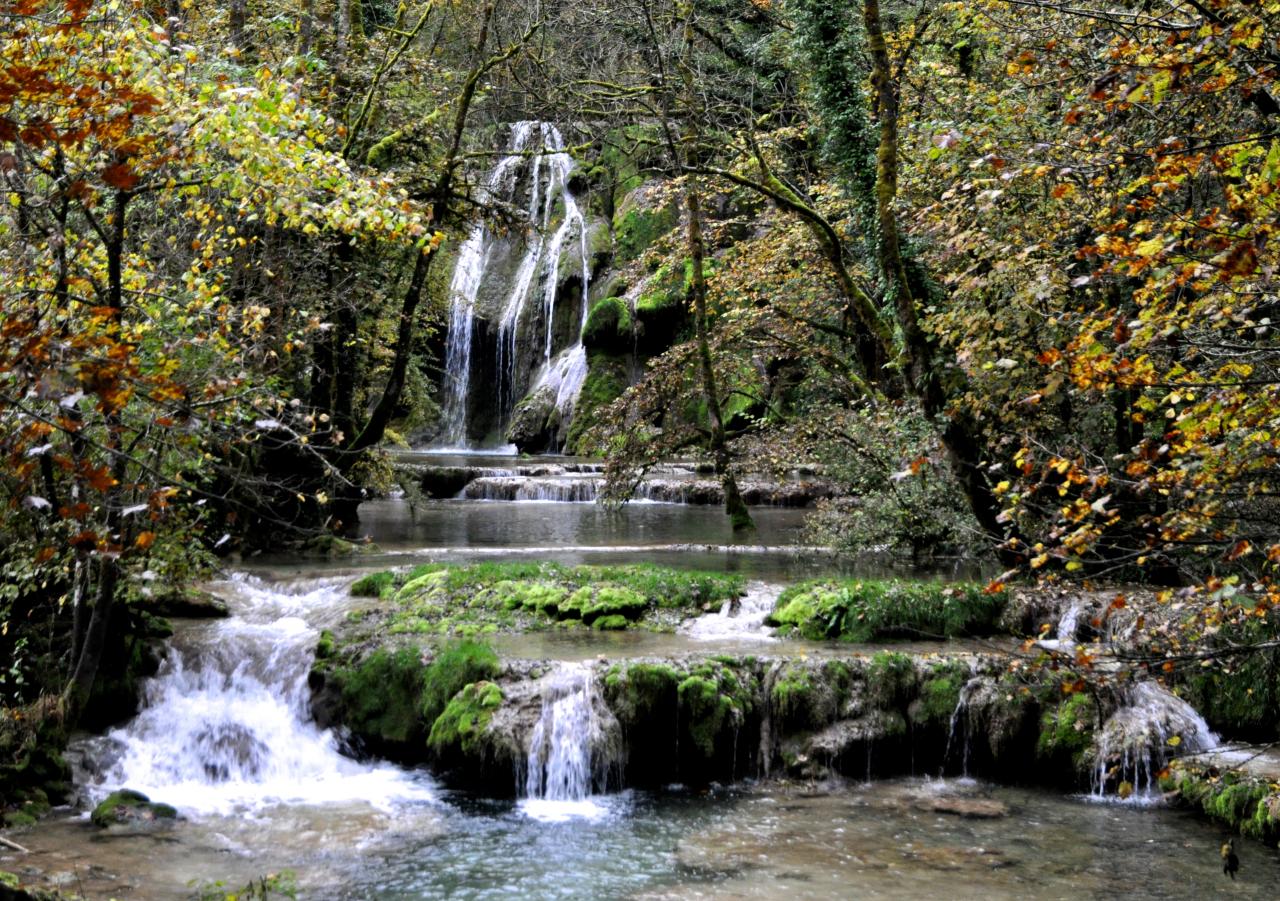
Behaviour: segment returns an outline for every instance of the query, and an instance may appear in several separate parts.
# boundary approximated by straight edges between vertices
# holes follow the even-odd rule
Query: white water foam
[[[302,617],[339,604],[346,593],[346,579],[330,579],[274,586],[243,574],[217,587],[231,605],[233,616],[207,626],[189,648],[176,641],[156,677],[147,683],[143,710],[131,722],[90,743],[89,755],[98,774],[85,787],[95,800],[122,786],[138,790],[189,815],[253,813],[279,803],[325,804],[358,801],[386,811],[403,802],[433,801],[434,793],[428,782],[391,765],[366,765],[341,755],[336,736],[310,722],[306,681],[317,633]]]
[[[746,587],[746,592],[742,598],[724,603],[718,612],[705,614],[683,623],[677,631],[696,640],[711,641],[730,639],[745,639],[769,642],[776,641],[771,628],[765,625],[765,620],[772,611],[781,591],[781,586],[758,582],[750,582]]]

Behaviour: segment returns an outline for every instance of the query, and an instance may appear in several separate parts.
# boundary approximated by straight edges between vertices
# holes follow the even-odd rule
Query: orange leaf
[[[102,178],[107,184],[122,191],[132,190],[138,184],[139,179],[127,162],[120,162],[109,166],[102,171]]]
[[[138,548],[145,550],[151,547],[154,543],[157,535],[151,531],[144,531],[137,536],[135,543]]]

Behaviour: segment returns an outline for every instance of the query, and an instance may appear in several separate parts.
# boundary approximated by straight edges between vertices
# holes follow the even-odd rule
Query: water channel
[[[983,898],[1206,898],[1229,889],[1233,898],[1274,898],[1280,882],[1280,855],[1255,843],[1243,843],[1240,879],[1227,885],[1218,865],[1219,827],[1159,805],[1110,802],[929,774],[876,782],[789,783],[745,781],[694,792],[676,784],[654,792],[627,791],[584,798],[570,785],[582,763],[548,737],[537,780],[552,806],[492,800],[447,790],[428,772],[347,756],[340,738],[310,721],[305,679],[319,630],[341,619],[352,602],[347,586],[363,570],[430,560],[548,559],[574,563],[641,561],[741,572],[750,579],[748,599],[734,617],[718,609],[670,634],[499,636],[493,646],[505,657],[558,659],[566,668],[598,656],[763,651],[775,654],[850,654],[871,649],[774,640],[759,620],[784,583],[825,573],[894,571],[883,561],[842,562],[798,547],[802,511],[757,508],[758,534],[747,542],[735,540],[718,508],[651,503],[610,510],[588,503],[392,499],[365,504],[363,528],[380,550],[353,560],[319,563],[283,558],[248,561],[210,586],[232,609],[227,620],[180,622],[161,672],[146,687],[146,706],[138,717],[105,735],[79,738],[73,748],[80,786],[90,802],[124,785],[176,806],[183,818],[166,830],[97,830],[80,810],[60,812],[23,838],[30,855],[0,855],[3,868],[37,873],[89,898],[183,899],[221,880],[229,889],[285,868],[296,873],[300,897],[335,899],[688,899]],[[935,803],[940,796],[979,799],[982,816],[958,816]]]

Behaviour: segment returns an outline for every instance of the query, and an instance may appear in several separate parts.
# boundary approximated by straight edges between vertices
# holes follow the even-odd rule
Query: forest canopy
[[[679,454],[708,460],[737,528],[752,525],[737,485],[743,474],[816,465],[846,489],[811,518],[810,534],[847,552],[882,546],[920,556],[961,551],[1000,559],[1004,581],[1042,579],[1154,585],[1139,666],[1230,666],[1277,649],[1280,404],[1276,233],[1280,212],[1280,1],[1160,0],[1138,4],[1012,0],[829,3],[824,0],[585,0],[113,2],[13,0],[0,4],[0,600],[0,701],[13,710],[53,695],[72,721],[92,694],[103,661],[156,597],[182,590],[224,554],[353,534],[361,500],[388,491],[394,475],[384,448],[433,434],[440,412],[451,261],[477,217],[516,230],[519,216],[486,194],[482,181],[515,121],[556,122],[576,166],[569,186],[606,226],[602,286],[582,337],[591,365],[569,434],[576,452],[604,456],[611,496],[623,500],[645,469]],[[1089,671],[1088,653],[1065,663]]]

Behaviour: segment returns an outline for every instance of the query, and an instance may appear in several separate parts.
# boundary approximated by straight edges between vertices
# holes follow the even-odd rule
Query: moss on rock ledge
[[[1005,602],[1004,593],[990,594],[977,584],[903,581],[852,580],[844,582],[818,581],[792,586],[781,594],[768,622],[788,633],[813,640],[834,639],[856,642],[911,638],[942,638],[993,634]]]
[[[683,613],[742,595],[744,581],[738,576],[671,570],[649,565],[568,567],[550,563],[507,563],[464,566],[429,564],[407,571],[390,571],[366,575],[352,586],[355,594],[380,600],[359,614],[361,629],[371,633],[476,635],[498,630],[525,631],[561,626],[586,627],[621,629],[638,623],[653,629],[672,629]]]
[[[1177,799],[1184,805],[1195,808],[1241,835],[1275,846],[1280,843],[1280,783],[1273,783],[1261,778],[1230,772],[1220,773],[1215,768],[1176,761],[1160,781],[1161,788],[1168,792],[1176,792]]]

